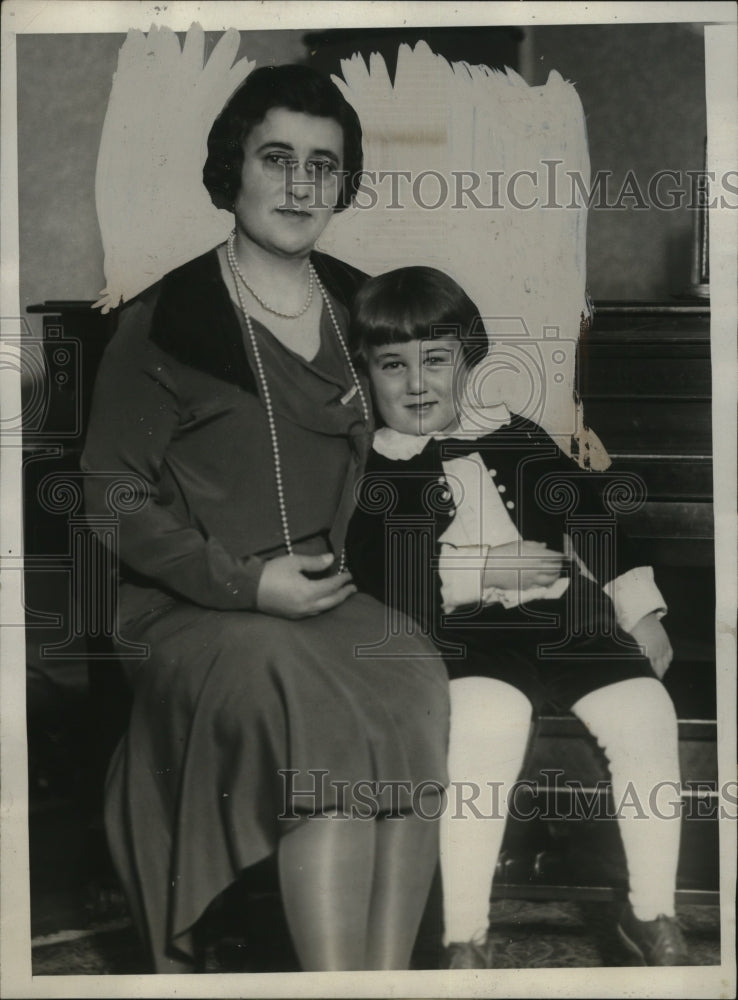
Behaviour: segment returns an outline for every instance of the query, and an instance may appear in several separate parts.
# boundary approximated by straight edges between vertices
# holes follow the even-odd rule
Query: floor
[[[33,973],[37,976],[56,975],[140,974],[147,971],[146,960],[106,857],[101,829],[93,825],[83,828],[71,797],[36,794],[30,817]],[[496,967],[524,969],[631,965],[630,957],[618,946],[614,932],[614,904],[607,901],[538,901],[492,898],[490,922],[495,945]],[[206,946],[202,972],[275,972],[298,971],[277,894],[253,886],[238,935],[222,930],[227,918],[221,914]],[[719,913],[717,905],[684,905],[677,909],[694,965],[717,965],[720,960]],[[416,948],[413,964],[418,969],[439,968],[439,943],[431,912]]]

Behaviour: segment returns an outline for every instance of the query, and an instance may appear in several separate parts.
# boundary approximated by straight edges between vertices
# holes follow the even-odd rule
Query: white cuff
[[[646,565],[629,570],[604,586],[604,592],[613,600],[618,625],[628,633],[644,616],[655,612],[660,620],[666,613],[667,607],[663,597],[655,583],[652,568]]]
[[[482,599],[483,582],[489,547],[482,545],[458,547],[446,544],[441,544],[438,568],[441,584],[442,603],[444,612],[451,613],[459,607],[466,606],[478,607]]]
[[[562,576],[549,586],[530,588],[526,590],[484,587],[484,575],[489,554],[489,546],[457,546],[441,544],[438,568],[441,584],[442,607],[445,613],[450,614],[460,607],[479,607],[500,603],[506,608],[512,608],[529,601],[543,599],[557,599],[564,594],[570,583],[569,576]]]
[[[551,600],[560,598],[566,591],[570,584],[570,578],[566,576],[561,576],[551,584],[547,586],[539,586],[522,590],[515,589],[485,588],[482,594],[482,603],[486,606],[498,602],[508,609],[535,600]]]

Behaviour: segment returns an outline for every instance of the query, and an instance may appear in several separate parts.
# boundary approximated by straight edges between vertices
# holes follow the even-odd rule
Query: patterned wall
[[[528,83],[542,84],[553,67],[576,85],[587,119],[592,171],[613,170],[611,204],[616,201],[628,171],[633,170],[641,188],[647,190],[649,178],[659,170],[700,170],[703,165],[703,145],[706,132],[704,43],[701,29],[681,24],[537,27],[528,40]],[[690,281],[692,213],[685,206],[678,210],[640,209],[591,209],[588,234],[588,276],[590,292],[596,298],[631,299],[658,299],[681,293]],[[666,194],[671,182],[665,181],[661,189]],[[634,199],[622,199],[626,205],[634,205]]]

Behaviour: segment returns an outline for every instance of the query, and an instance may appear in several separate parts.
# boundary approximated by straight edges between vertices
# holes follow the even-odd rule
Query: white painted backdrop
[[[569,184],[553,191],[550,178],[573,172],[588,186],[589,160],[583,111],[574,87],[553,70],[544,86],[530,87],[513,71],[502,72],[448,61],[423,44],[400,47],[393,85],[381,56],[372,56],[368,66],[359,55],[342,62],[343,79],[335,79],[361,119],[367,179],[360,204],[334,217],[321,239],[320,248],[373,274],[406,264],[427,264],[447,271],[462,284],[479,307],[492,343],[490,354],[471,386],[471,397],[482,406],[502,401],[545,427],[580,463],[601,469],[610,462],[595,434],[586,429],[574,393],[575,354],[582,316],[586,316],[586,204],[571,201]],[[97,305],[105,310],[136,295],[172,269],[224,240],[232,225],[232,216],[213,207],[200,179],[209,128],[219,110],[256,64],[244,58],[234,64],[240,37],[234,29],[226,31],[206,62],[202,28],[193,24],[182,47],[171,30],[130,31],[120,53],[100,146],[96,180],[96,202],[104,249],[106,286]],[[380,174],[396,172],[396,185]],[[473,197],[467,191],[480,178]]]

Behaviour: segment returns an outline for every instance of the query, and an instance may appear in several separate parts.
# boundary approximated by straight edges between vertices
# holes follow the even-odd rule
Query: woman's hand
[[[564,554],[547,548],[544,542],[522,541],[521,543],[513,542],[491,548],[485,565],[484,586],[508,590],[525,590],[539,586],[549,586],[560,577]]]
[[[671,664],[673,656],[672,648],[666,632],[655,612],[643,617],[631,630],[631,634],[641,647],[651,663],[653,670],[661,680]]]
[[[357,590],[349,573],[343,573],[318,580],[310,580],[304,573],[323,573],[334,560],[334,556],[327,553],[318,556],[298,555],[278,557],[266,563],[261,575],[257,591],[257,607],[260,612],[290,619],[298,619],[319,614],[340,604]]]

